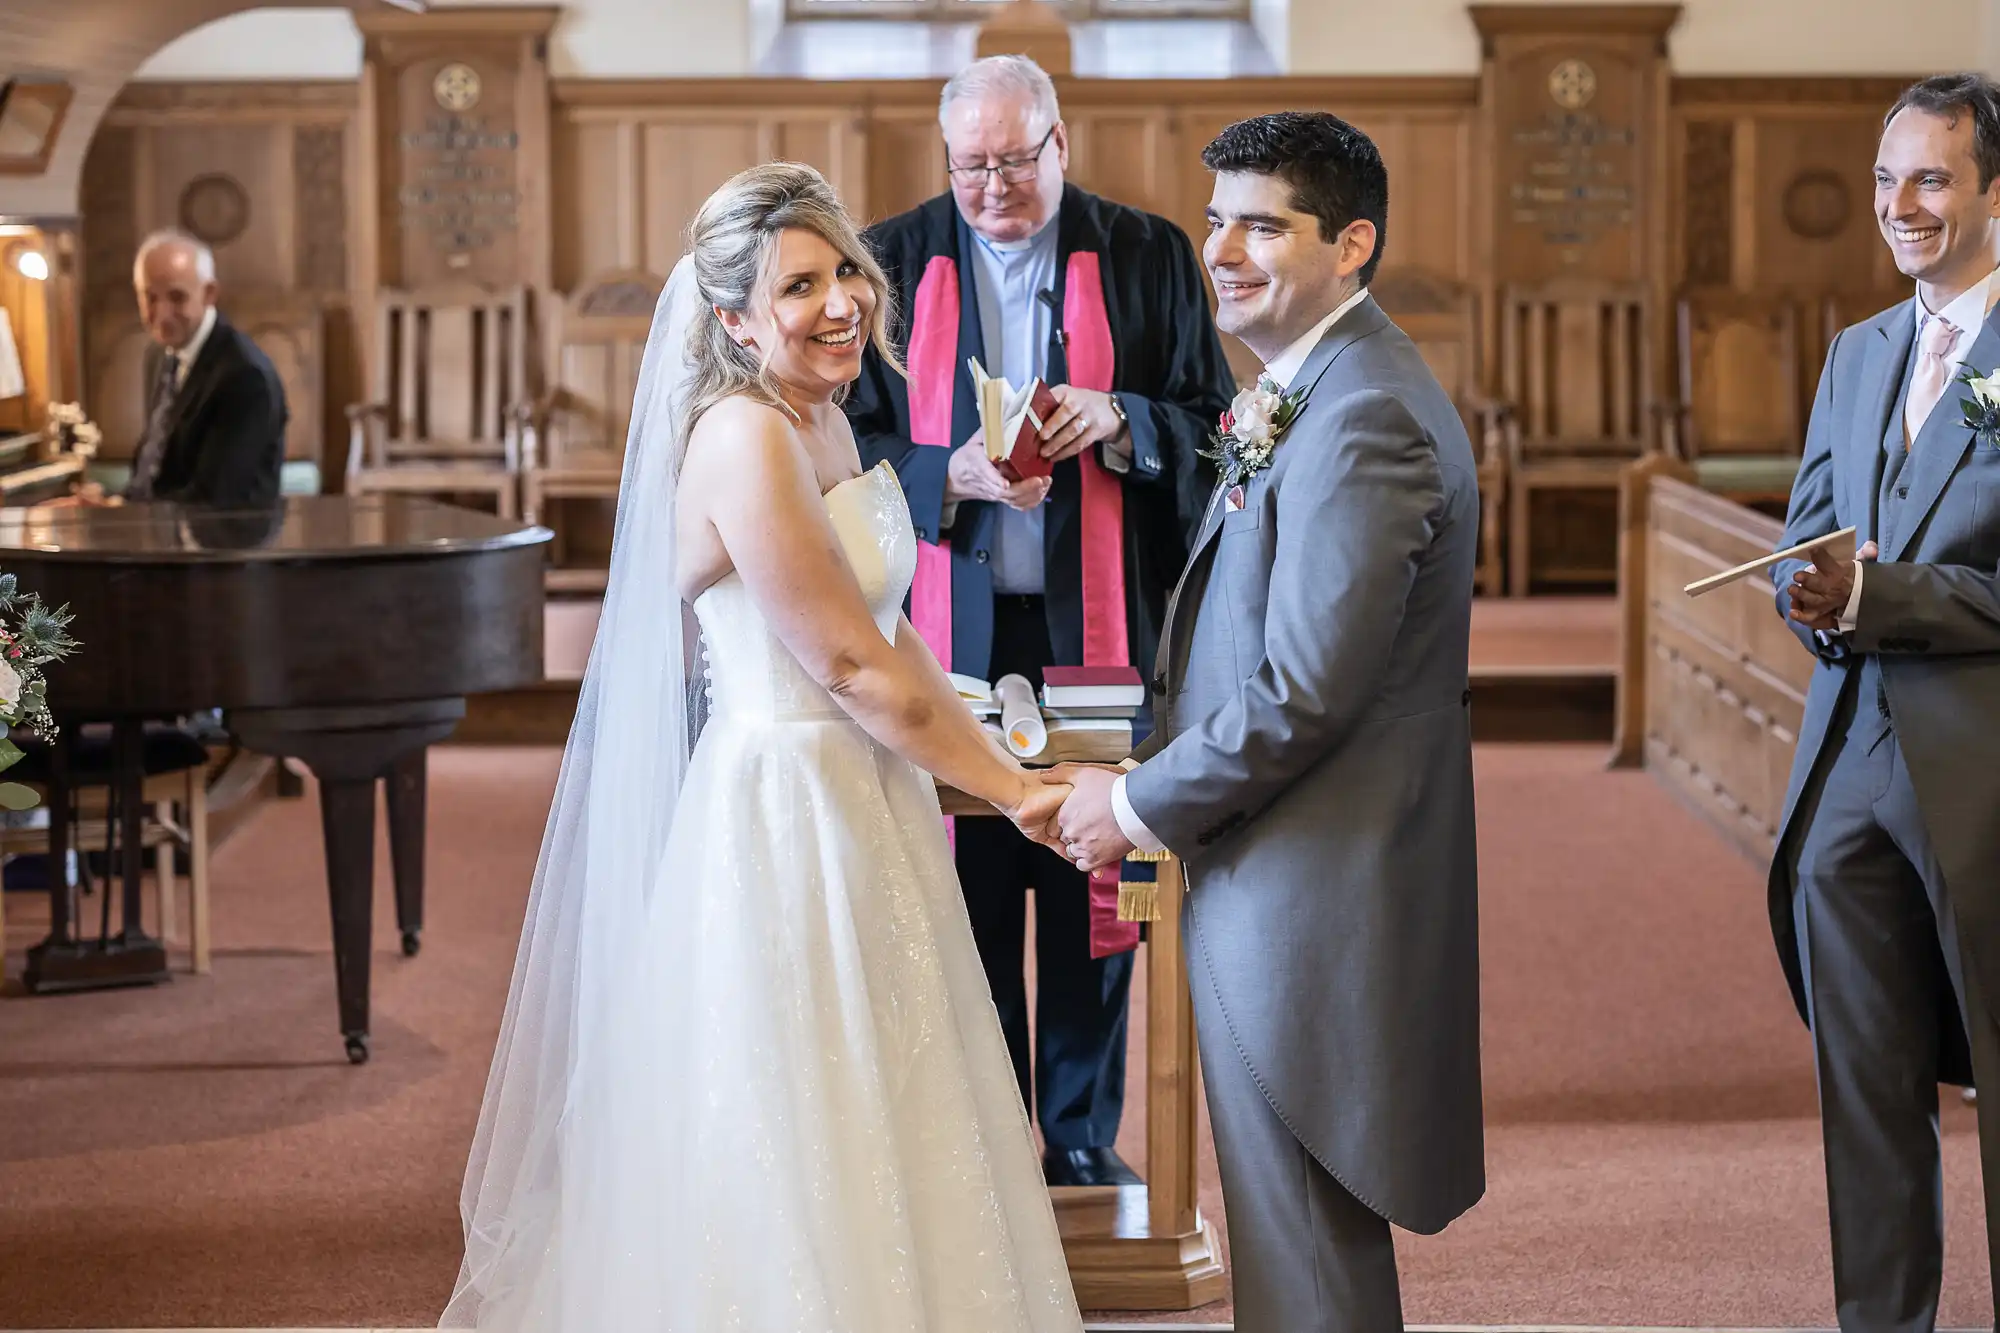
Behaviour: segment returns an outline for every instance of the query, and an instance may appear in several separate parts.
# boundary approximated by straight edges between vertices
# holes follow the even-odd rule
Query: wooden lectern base
[[[1226,1291],[1218,1237],[1213,1224],[1196,1214],[1193,1231],[1155,1236],[1150,1225],[1147,1185],[1054,1187],[1050,1191],[1078,1304],[1086,1310],[1187,1310],[1221,1299]]]
[[[1069,1269],[1081,1308],[1100,1310],[1188,1310],[1223,1298],[1225,1283],[1217,1232],[1196,1208],[1198,1054],[1180,930],[1180,913],[1185,887],[1180,861],[1170,857],[1156,866],[1160,918],[1147,924],[1144,947],[1147,951],[1146,994],[1133,1000],[1146,1006],[1146,1181],[1145,1185],[1050,1188]],[[959,817],[994,817],[997,811],[945,786],[938,789],[943,814]],[[1086,761],[1117,763],[1129,750],[1129,735],[1102,734],[1103,753],[1085,756]]]

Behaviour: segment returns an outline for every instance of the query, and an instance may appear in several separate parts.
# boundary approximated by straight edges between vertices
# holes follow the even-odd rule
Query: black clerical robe
[[[1069,186],[1061,201],[1048,380],[1115,392],[1131,426],[1131,463],[1122,476],[1088,453],[1055,466],[1044,529],[1045,602],[1054,661],[1064,665],[1134,665],[1150,676],[1166,600],[1185,563],[1190,538],[1216,478],[1211,463],[1197,456],[1235,392],[1196,254],[1184,232],[1165,219]],[[911,370],[907,383],[870,349],[846,406],[865,467],[889,460],[902,481],[924,550],[912,606],[912,621],[925,632],[926,574],[936,595],[948,574],[949,634],[930,645],[950,670],[986,679],[993,652],[993,584],[989,556],[999,517],[996,502],[960,501],[948,530],[942,525],[947,460],[979,427],[968,358],[987,364],[970,250],[974,240],[949,193],[875,225],[865,235],[894,288],[899,324],[894,340]],[[1085,600],[1108,589],[1125,613],[1112,635],[1086,623]],[[1108,572],[1086,552],[1122,551],[1121,567]]]

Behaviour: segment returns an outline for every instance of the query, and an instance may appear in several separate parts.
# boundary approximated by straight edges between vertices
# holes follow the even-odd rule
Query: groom
[[[1434,1234],[1483,1195],[1474,824],[1466,663],[1478,517],[1474,456],[1457,412],[1409,340],[1367,295],[1384,246],[1388,177],[1373,142],[1329,113],[1282,112],[1229,125],[1203,152],[1215,178],[1204,257],[1219,297],[1218,325],[1259,355],[1280,395],[1239,394],[1219,484],[1168,614],[1153,689],[1159,726],[1123,772],[1066,766],[1049,776],[1076,786],[1056,822],[1070,857],[1088,869],[1138,847],[1180,855],[1190,880],[1183,920],[1203,1069],[1227,1205],[1238,1333],[1375,1333],[1403,1327],[1390,1224]]]

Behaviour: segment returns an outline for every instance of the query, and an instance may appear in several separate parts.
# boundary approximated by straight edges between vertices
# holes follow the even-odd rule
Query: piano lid
[[[219,509],[170,503],[129,504],[113,507],[28,507],[0,509],[0,569],[10,554],[44,560],[150,564],[215,561],[360,559],[468,553],[539,544],[553,539],[549,529],[412,495],[370,494],[358,496],[289,496],[267,509]]]

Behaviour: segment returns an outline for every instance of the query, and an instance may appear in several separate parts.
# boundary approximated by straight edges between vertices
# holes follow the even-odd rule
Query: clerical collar
[[[1344,301],[1312,328],[1266,364],[1263,375],[1273,381],[1281,389],[1289,389],[1292,382],[1313,350],[1332,327],[1368,295],[1368,290],[1364,285]]]
[[[1054,237],[1056,219],[1052,217],[1041,230],[1026,238],[1014,241],[997,241],[973,231],[974,238],[983,246],[993,253],[1001,255],[1015,255],[1038,248]]]

